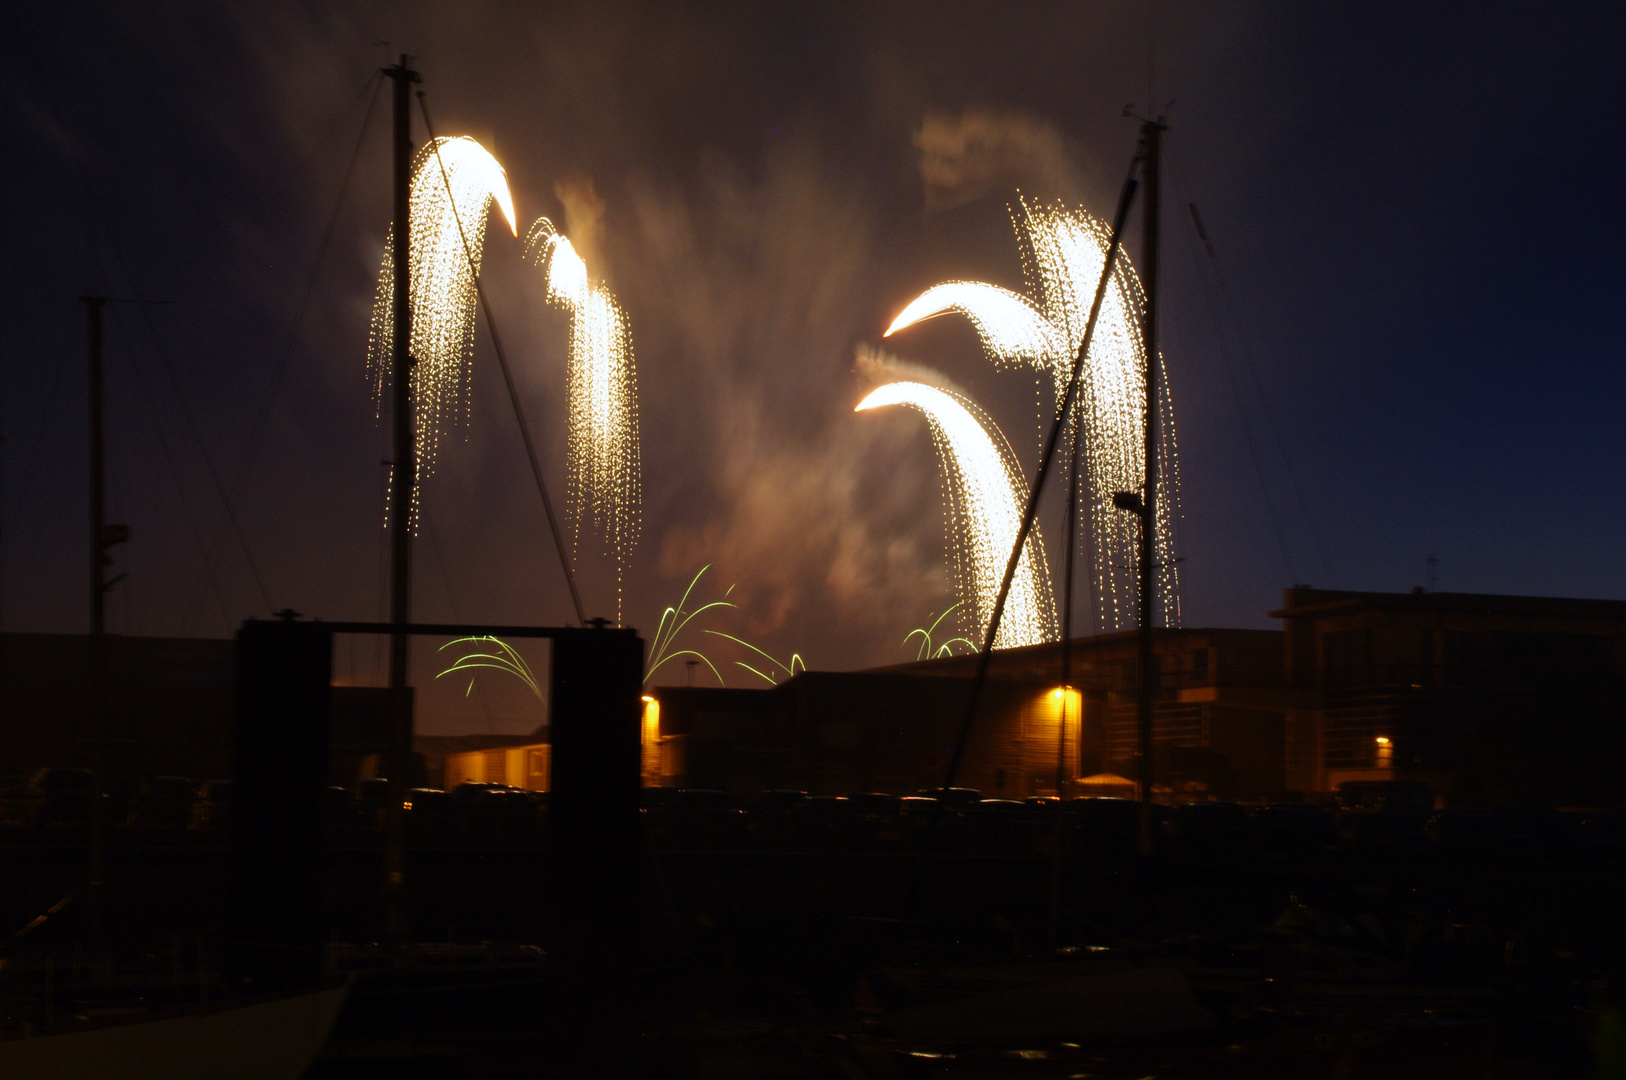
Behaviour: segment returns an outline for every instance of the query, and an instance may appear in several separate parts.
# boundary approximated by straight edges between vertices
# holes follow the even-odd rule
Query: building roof
[[[436,756],[473,751],[488,750],[535,744],[547,738],[534,733],[527,735],[473,734],[469,735],[413,735],[413,749],[419,753]]]
[[[1276,619],[1367,610],[1396,610],[1517,616],[1534,616],[1626,620],[1626,601],[1620,600],[1542,597],[1510,595],[1434,592],[1416,589],[1409,593],[1395,593],[1292,588],[1284,591],[1284,608],[1269,613]]]

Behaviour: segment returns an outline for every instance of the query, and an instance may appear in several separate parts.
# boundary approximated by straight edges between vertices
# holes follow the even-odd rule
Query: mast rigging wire
[[[1130,164],[1114,219],[1110,243],[1069,380],[1050,432],[991,616],[968,698],[967,709],[947,766],[943,788],[952,787],[964,752],[991,660],[991,655],[1006,601],[1026,540],[1033,527],[1044,485],[1056,455],[1056,449],[1068,415],[1078,395],[1083,369],[1105,295],[1120,249],[1125,223],[1138,186],[1136,172],[1144,159],[1145,141],[1143,137]],[[1147,357],[1147,379],[1154,379],[1153,358]]]
[[[1189,196],[1189,185],[1185,180],[1183,166],[1174,151],[1171,140],[1168,146],[1170,163],[1180,197],[1192,211],[1191,223],[1199,233],[1208,254],[1222,306],[1230,317],[1234,334],[1265,412],[1267,423],[1286,471],[1297,502],[1329,586],[1336,587],[1336,579],[1291,457],[1288,453],[1274,409],[1259,372],[1259,366],[1244,330],[1225,275],[1193,201]]]
[[[363,91],[371,90],[366,111],[348,162],[342,174],[337,196],[320,238],[312,267],[298,301],[267,389],[258,409],[246,451],[231,488],[233,497],[240,497],[245,489],[262,445],[268,422],[277,394],[284,382],[298,339],[298,331],[313,295],[318,276],[331,242],[376,105],[382,74],[375,71]],[[222,515],[210,537],[209,558],[218,558],[227,523]],[[189,621],[195,599],[188,602],[186,622]]]

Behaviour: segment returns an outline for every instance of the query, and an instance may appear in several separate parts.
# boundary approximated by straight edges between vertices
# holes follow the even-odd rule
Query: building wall
[[[229,777],[234,643],[227,639],[148,638],[107,635],[108,685],[105,761],[111,775],[179,774],[201,779]],[[83,635],[0,633],[0,773],[24,773],[39,767],[89,767],[92,730],[87,636]]]
[[[551,767],[551,745],[547,743],[530,743],[522,745],[450,753],[445,756],[443,787],[448,791],[466,782],[500,784],[526,790],[549,791]]]
[[[963,724],[974,658],[958,657],[851,673],[808,672],[769,690],[659,688],[653,691],[663,771],[657,777],[646,764],[646,781],[747,793],[778,787],[830,794],[867,790],[907,793],[940,786]],[[1137,653],[1135,634],[1075,640],[1065,661],[1058,644],[997,652],[954,782],[997,798],[1056,794],[1060,763],[1063,794],[1074,794],[1073,780],[1108,770],[1134,776]],[[1160,783],[1190,793],[1262,798],[1288,790],[1285,739],[1290,696],[1281,672],[1282,636],[1270,631],[1195,630],[1160,632],[1154,769]],[[1060,681],[1064,666],[1072,675],[1064,698]]]
[[[1626,602],[1442,593],[1387,594],[1290,588],[1277,615],[1285,623],[1289,677],[1314,700],[1292,719],[1292,770],[1325,791],[1348,779],[1421,779],[1452,800],[1468,803],[1607,803],[1626,797],[1626,780],[1614,763],[1626,752]],[[1316,739],[1303,738],[1306,716],[1314,717]]]

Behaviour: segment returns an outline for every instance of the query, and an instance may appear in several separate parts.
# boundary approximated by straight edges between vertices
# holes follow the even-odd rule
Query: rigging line
[[[450,581],[450,577],[434,527],[420,500],[419,520],[423,523],[428,536],[448,599],[454,620],[460,624],[465,623]],[[476,683],[479,698],[490,734],[495,734],[494,720],[486,696],[483,683]]]
[[[986,680],[994,644],[1006,601],[1022,552],[1035,520],[1045,481],[1055,458],[1058,442],[1079,391],[1084,366],[1107,288],[1112,279],[1126,221],[1138,184],[1136,172],[1144,160],[1146,145],[1143,136],[1132,159],[1115,214],[1111,240],[1069,380],[1055,417],[995,603],[968,697],[967,708],[947,768],[943,788],[952,787],[966,746],[980,696]],[[1149,358],[1147,378],[1152,377]]]
[[[1292,460],[1288,452],[1274,409],[1259,372],[1259,364],[1242,326],[1238,309],[1212,243],[1201,224],[1199,215],[1193,221],[1204,241],[1218,287],[1221,304],[1229,314],[1238,343],[1256,390],[1263,404],[1268,426],[1285,467],[1300,511],[1305,521],[1323,571],[1327,576],[1329,586],[1335,586],[1336,579]],[[1183,165],[1171,146],[1169,155],[1177,184],[1189,192],[1189,185],[1184,180]]]
[[[131,359],[129,366],[134,375],[141,399],[144,404],[163,458],[176,489],[176,494],[189,531],[207,566],[207,556],[204,546],[204,538],[185,495],[185,488],[168,441],[164,435],[147,381],[134,349],[130,348],[129,335],[119,314],[120,305],[113,305],[113,324]],[[211,569],[208,582],[227,626],[232,625],[219,584]],[[184,636],[188,624],[183,622],[180,633]]]
[[[18,518],[27,507],[34,474],[45,432],[50,425],[63,375],[71,363],[70,356],[75,342],[72,331],[78,320],[78,310],[69,309],[67,330],[64,334],[60,360],[51,373],[44,405],[39,414],[32,437],[27,443],[28,452],[19,481],[19,489],[10,507],[9,519]],[[9,557],[11,541],[8,529],[4,536],[0,536],[0,568]]]
[[[1184,215],[1187,227],[1185,233],[1197,272],[1206,308],[1214,329],[1216,345],[1227,376],[1253,466],[1261,488],[1271,526],[1290,581],[1299,581],[1285,533],[1263,465],[1240,385],[1226,340],[1226,334],[1216,306],[1213,289],[1196,247],[1198,239],[1193,217]],[[1177,171],[1174,176],[1179,199],[1190,207],[1194,207]]]
[[[378,589],[375,622],[384,623],[389,587],[388,557],[389,551],[389,536],[382,524],[378,534]],[[369,636],[373,644],[373,680],[375,685],[381,685],[383,677],[381,673],[385,635],[374,634]],[[375,505],[389,506],[390,479],[393,462],[381,456],[379,463],[382,498]],[[389,453],[388,438],[383,425],[374,425],[382,445],[379,454]]]
[[[237,518],[202,438],[194,416],[181,393],[173,366],[158,334],[148,304],[140,303],[142,319],[183,413],[217,493],[225,505],[227,515],[243,549],[246,560],[269,610],[274,608]],[[36,68],[34,72],[40,95],[45,98],[62,141],[70,148],[69,156],[77,169],[89,206],[89,216],[104,237],[132,297],[140,299],[134,277],[103,211],[88,167],[79,153],[76,143],[68,139],[54,105]],[[14,17],[13,22],[30,67],[36,67],[21,28]],[[157,420],[155,411],[153,417],[155,425]]]
[[[240,522],[230,493],[226,489],[205,443],[195,416],[184,396],[170,356],[159,335],[148,304],[140,304],[143,324],[150,337],[171,390],[186,422],[216,493],[223,505],[223,511],[238,541],[267,612],[273,612],[276,606],[272,600],[264,578],[259,568]],[[131,287],[132,294],[136,293],[134,281],[120,249],[109,236],[115,258],[126,281]]]
[[[456,206],[455,197],[436,142],[424,92],[420,89],[417,94],[430,146],[434,148],[436,158],[480,302],[485,315],[492,342],[520,430],[535,482],[542,500],[561,565],[580,624],[586,627],[587,619],[572,568],[567,555],[553,505],[547,490],[536,451],[486,293]]]
[[[313,295],[319,274],[329,248],[376,104],[383,75],[376,73],[369,83],[372,93],[348,162],[342,174],[337,196],[320,238],[311,270],[298,301],[270,381],[257,413],[244,457],[230,490],[234,499],[242,496],[262,445],[274,403],[287,374],[298,340],[298,332]],[[218,558],[228,524],[223,514],[211,532],[210,549],[213,558]]]
[[[289,174],[280,186],[272,191],[263,201],[268,205],[274,205],[298,182],[304,167],[317,155],[340,130],[352,108],[364,98],[368,99],[368,111],[370,115],[376,101],[376,91],[384,76],[381,70],[373,68],[367,79],[318,139],[288,170]]]

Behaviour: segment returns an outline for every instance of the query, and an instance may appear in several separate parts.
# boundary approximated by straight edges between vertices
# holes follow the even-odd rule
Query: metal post
[[[1145,205],[1141,279],[1144,291],[1143,338],[1145,356],[1144,453],[1145,471],[1140,512],[1138,576],[1139,668],[1137,711],[1137,780],[1142,806],[1139,845],[1144,856],[1152,853],[1153,723],[1153,702],[1158,689],[1154,643],[1155,543],[1158,466],[1156,419],[1158,350],[1156,331],[1156,301],[1158,280],[1159,168],[1160,135],[1165,126],[1160,118],[1143,124]]]
[[[386,872],[386,930],[395,937],[406,933],[401,897],[404,876],[404,825],[402,806],[411,751],[413,716],[409,682],[410,636],[400,630],[409,624],[411,615],[411,517],[416,474],[415,422],[412,380],[414,361],[410,354],[412,324],[410,254],[410,196],[413,149],[411,139],[411,87],[420,77],[409,65],[410,58],[403,54],[399,63],[383,71],[393,82],[394,215],[391,235],[393,276],[392,375],[393,464],[389,523],[392,530],[390,623],[397,629],[390,637],[389,685],[391,692],[392,720],[390,747],[384,757],[390,795],[387,813]]]
[[[107,535],[105,519],[105,454],[103,424],[103,309],[107,298],[99,296],[82,296],[81,301],[86,305],[87,325],[90,534],[90,628],[88,648],[90,703],[90,740],[92,756],[92,784],[90,812],[90,862],[87,882],[92,941],[98,944],[105,863],[105,811],[102,793],[104,782],[103,744],[105,735],[107,695],[104,570]]]

